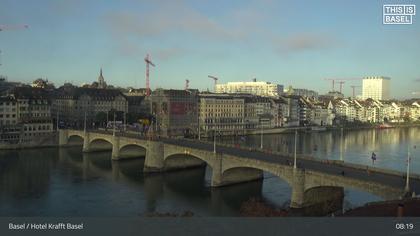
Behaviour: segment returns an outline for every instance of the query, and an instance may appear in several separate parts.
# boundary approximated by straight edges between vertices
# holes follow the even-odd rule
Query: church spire
[[[100,74],[98,78],[98,88],[106,88],[106,84],[102,73],[102,67],[100,70]]]

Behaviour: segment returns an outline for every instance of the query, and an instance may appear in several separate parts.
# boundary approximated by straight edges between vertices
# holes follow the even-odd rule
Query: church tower
[[[98,88],[99,88],[103,89],[107,87],[106,83],[105,82],[104,78],[102,74],[102,67],[100,70],[100,74],[98,78]]]

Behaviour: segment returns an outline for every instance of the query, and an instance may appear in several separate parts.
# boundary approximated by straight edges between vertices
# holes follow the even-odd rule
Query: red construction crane
[[[217,77],[209,75],[208,77],[214,80],[214,92],[216,92],[216,87],[218,79]]]
[[[144,60],[145,60],[146,66],[146,96],[149,97],[150,95],[150,91],[149,74],[149,65],[153,66],[154,68],[155,66],[152,61],[151,62],[150,56],[151,55],[147,54]]]
[[[355,88],[362,87],[360,86],[356,86],[352,85],[354,86],[350,86],[352,89],[352,93],[354,99],[355,97]]]
[[[190,82],[187,78],[185,81],[185,90],[188,90],[189,88],[189,82]]]
[[[19,24],[21,25],[0,25],[0,31],[9,30],[14,30],[25,29],[29,28],[29,26],[24,24]]]

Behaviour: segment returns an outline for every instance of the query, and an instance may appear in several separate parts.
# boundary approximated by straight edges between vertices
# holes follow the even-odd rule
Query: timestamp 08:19
[[[413,230],[415,227],[416,226],[412,223],[396,223],[395,225],[395,229],[398,230]]]

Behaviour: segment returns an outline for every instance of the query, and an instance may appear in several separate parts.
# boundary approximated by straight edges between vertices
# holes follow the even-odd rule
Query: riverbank
[[[49,135],[37,137],[25,142],[13,144],[9,143],[0,143],[0,150],[14,150],[27,149],[40,148],[57,147],[58,145],[58,135],[55,131]]]

